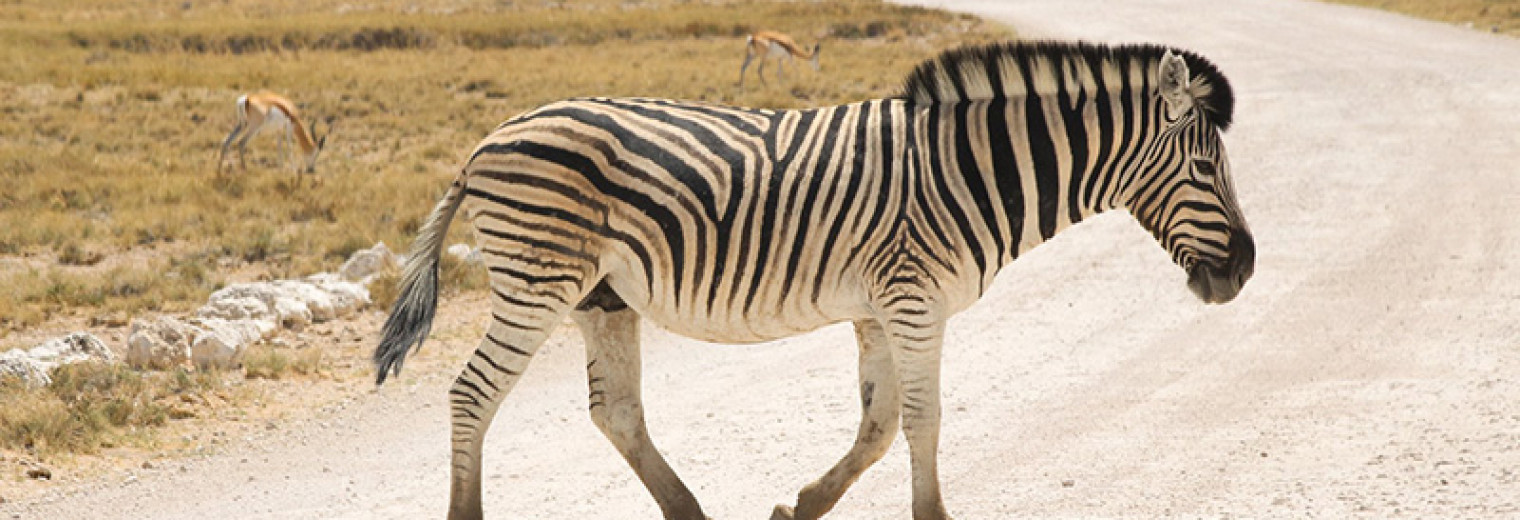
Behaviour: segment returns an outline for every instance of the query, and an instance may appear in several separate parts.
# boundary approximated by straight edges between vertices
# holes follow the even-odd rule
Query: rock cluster
[[[113,361],[117,358],[104,343],[93,335],[82,332],[77,332],[62,337],[49,340],[28,350],[13,350],[0,353],[0,377],[16,377],[29,386],[45,386],[51,382],[51,370],[61,365],[91,360]]]
[[[212,293],[206,304],[187,320],[170,317],[160,317],[154,320],[134,320],[128,342],[126,361],[137,368],[166,368],[189,362],[200,368],[229,368],[237,365],[245,348],[254,343],[269,338],[280,329],[302,330],[309,325],[348,316],[369,303],[369,291],[360,283],[341,280],[337,275],[323,273],[300,280],[286,280],[233,284]]]
[[[132,320],[124,361],[138,369],[163,369],[192,364],[198,368],[230,368],[238,365],[246,347],[269,338],[282,329],[299,331],[312,324],[347,317],[371,302],[366,284],[381,274],[398,267],[402,260],[382,243],[353,254],[336,273],[321,273],[302,279],[232,284],[212,293],[207,302],[190,317],[183,319],[169,316]],[[60,365],[89,360],[115,362],[118,358],[99,339],[89,333],[77,332],[41,344],[31,349],[0,352],[0,378],[15,377],[29,385],[42,386],[51,382],[50,371]],[[449,248],[449,253],[465,261],[480,262],[480,251],[462,243]]]

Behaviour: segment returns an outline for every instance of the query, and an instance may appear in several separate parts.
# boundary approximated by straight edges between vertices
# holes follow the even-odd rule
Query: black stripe
[[[594,213],[598,215],[607,215],[607,206],[601,202],[586,196],[583,190],[544,176],[511,171],[502,171],[480,168],[476,168],[469,171],[470,178],[478,177],[519,186],[527,186],[540,189],[554,193],[569,199],[578,205],[589,208]],[[494,201],[499,199],[493,198],[488,198]]]
[[[485,336],[488,341],[505,350],[514,354],[524,357],[531,357],[530,353],[520,348],[505,342],[488,333]]]
[[[1088,103],[1088,95],[1080,83],[1068,84],[1061,78],[1061,88],[1058,96],[1059,108],[1063,123],[1071,168],[1069,172],[1067,193],[1063,194],[1066,200],[1068,220],[1074,224],[1082,221],[1082,206],[1080,198],[1080,187],[1084,179],[1088,174],[1088,135],[1083,113]],[[1070,61],[1070,66],[1074,68],[1079,64]]]
[[[854,142],[853,155],[847,171],[841,173],[848,178],[846,186],[822,247],[819,268],[815,273],[813,281],[812,301],[816,302],[820,300],[823,277],[827,270],[821,267],[829,264],[829,258],[836,242],[846,221],[846,216],[857,212],[863,207],[857,203],[856,196],[864,176],[878,173],[866,171],[866,160],[869,154],[880,154],[886,151],[873,147],[874,143],[868,137],[869,113],[879,105],[881,101],[871,101],[862,106],[857,118],[854,133]]]
[[[893,162],[897,157],[899,152],[896,146],[902,146],[904,154],[908,156],[904,162],[907,168],[914,167],[916,156],[913,145],[916,137],[916,121],[912,111],[905,111],[905,117],[900,120],[894,119],[892,109],[897,104],[884,102],[881,106],[880,124],[881,132],[880,158],[882,162],[879,172],[880,184],[876,193],[874,207],[864,229],[856,234],[860,237],[871,237],[884,220],[883,216],[890,201],[888,197],[896,179],[894,175],[902,173],[895,170],[898,166]],[[863,247],[855,247],[846,257],[843,265],[852,265],[858,253],[862,251]],[[901,129],[905,131],[904,143],[895,143],[893,137],[896,129]]]
[[[956,142],[957,167],[978,211],[980,223],[986,227],[991,236],[995,252],[991,261],[995,266],[1002,261],[1005,245],[990,195],[987,190],[987,173],[996,173],[995,165],[994,172],[982,172],[967,130],[970,119],[968,103],[957,108],[956,125],[961,131]],[[992,138],[991,128],[996,125],[1002,128],[1001,133],[1006,136],[1006,102],[1000,98],[983,104],[982,116],[989,128],[988,139]],[[961,228],[967,239],[980,273],[986,274],[988,261],[984,256],[983,249],[974,233],[969,232],[969,222]],[[957,214],[958,221],[962,218]]]
[[[1095,73],[1096,88],[1093,97],[1095,105],[1098,145],[1094,169],[1088,172],[1083,184],[1082,200],[1085,207],[1095,210],[1099,209],[1097,205],[1098,195],[1096,188],[1098,182],[1106,176],[1112,175],[1113,149],[1116,139],[1121,146],[1125,144],[1119,137],[1113,115],[1112,94],[1108,91],[1104,75]]]
[[[530,236],[496,230],[488,227],[478,227],[477,229],[480,233],[497,239],[521,243],[531,248],[555,253],[584,261],[594,264],[597,260],[597,256],[579,249],[555,242],[534,238]]]
[[[784,187],[785,173],[803,152],[803,144],[818,114],[818,110],[804,110],[796,112],[798,120],[790,142],[783,150],[776,141],[777,133],[775,128],[764,136],[769,146],[773,151],[773,168],[766,189],[766,200],[758,218],[761,224],[760,235],[763,238],[773,237],[776,223],[781,220],[777,212],[781,191]],[[744,313],[748,314],[752,307],[764,274],[772,247],[764,239],[756,251],[755,269],[749,287],[745,294]],[[744,245],[749,246],[747,240]]]
[[[496,322],[504,326],[511,328],[531,332],[541,332],[541,328],[530,325],[519,323],[501,315],[492,313],[492,317]]]
[[[683,255],[676,253],[684,250],[684,238],[681,231],[680,218],[666,206],[657,204],[646,194],[611,182],[589,157],[576,152],[541,143],[528,141],[514,141],[509,143],[485,145],[481,149],[489,149],[494,153],[510,154],[516,153],[562,166],[579,173],[592,183],[598,191],[623,202],[635,211],[639,211],[657,224],[664,232],[664,237],[670,248],[673,269],[677,274],[681,273],[684,261]],[[652,263],[647,252],[639,258],[645,261],[644,270],[649,286],[649,291],[653,293],[654,276]],[[610,163],[613,159],[610,149],[603,143],[600,151]],[[675,286],[679,291],[681,276],[675,276]],[[639,240],[629,240],[630,245]]]
[[[490,380],[483,372],[472,363],[466,363],[466,369],[477,376],[478,378],[495,392],[499,393],[500,391],[497,385]]]
[[[518,306],[544,310],[553,310],[550,306],[546,304],[520,299],[499,290],[493,288],[492,291],[495,296],[507,303]]]
[[[479,399],[483,399],[489,401],[489,396],[484,393],[478,386],[466,379],[460,377],[455,380],[456,389],[461,386],[473,392],[475,396],[480,397],[474,401],[478,406],[481,402]],[[461,393],[456,390],[451,389],[451,393],[461,396],[475,398],[467,394]]]
[[[800,259],[806,243],[808,232],[813,226],[812,216],[820,189],[826,185],[832,187],[837,184],[837,177],[842,169],[831,160],[836,145],[848,137],[839,135],[839,129],[849,117],[849,109],[843,106],[833,108],[833,113],[822,136],[822,143],[818,151],[813,154],[814,159],[812,171],[793,185],[794,196],[798,185],[807,184],[807,190],[803,197],[791,249],[782,280],[782,291],[778,302],[783,305],[796,281],[796,275]],[[817,267],[823,267],[820,262]]]
[[[1044,114],[1044,98],[1034,94],[1036,90],[1027,62],[1020,61],[1026,87],[1031,94],[1025,98],[1025,118],[1026,140],[1030,150],[1030,159],[1033,165],[1037,199],[1038,229],[1042,238],[1048,240],[1054,233],[1056,225],[1055,219],[1059,195],[1058,166],[1055,145]]]
[[[733,114],[737,113],[744,113],[756,117],[768,117],[762,111],[753,109],[742,109],[726,107],[714,107],[698,105],[691,105],[667,99],[647,99],[646,102],[659,105],[679,108],[698,113],[721,120],[726,124],[732,127],[737,131],[744,134],[758,135],[764,131],[746,119]]]
[[[511,261],[525,264],[544,269],[574,271],[582,269],[584,266],[557,259],[531,255],[531,252],[501,250],[489,247],[482,247],[480,250],[482,254]]]
[[[474,355],[475,358],[483,360],[494,370],[514,377],[520,375],[520,373],[499,364],[489,356],[477,349]],[[505,344],[496,341],[487,334],[487,338],[491,338],[493,342],[506,348]],[[513,350],[516,351],[515,347],[509,347]]]
[[[1117,171],[1131,174],[1115,178],[1119,183],[1109,196],[1116,196],[1129,192],[1130,184],[1142,176],[1133,174],[1138,169],[1136,165],[1147,159],[1145,156],[1148,150],[1140,145],[1147,142],[1153,129],[1157,130],[1161,128],[1161,119],[1152,107],[1152,91],[1149,80],[1149,75],[1143,75],[1137,89],[1141,95],[1125,98],[1133,102],[1125,104],[1134,111],[1128,118],[1134,120],[1133,135],[1130,139],[1135,145],[1135,149],[1127,156],[1125,162]]]
[[[574,283],[578,288],[582,280],[581,276],[570,275],[562,275],[540,276],[533,275],[504,266],[489,266],[488,271],[495,273],[502,274],[516,278],[529,284],[542,284],[568,282]]]
[[[1021,176],[1009,126],[1012,123],[1007,104],[994,102],[988,110],[996,110],[995,114],[989,117],[988,137],[994,168],[994,176],[998,193],[1007,221],[1009,235],[1006,239],[1007,249],[1000,249],[1000,253],[1007,253],[1008,259],[1000,258],[999,263],[1004,264],[1017,257],[1023,234],[1024,216],[1024,201]]]

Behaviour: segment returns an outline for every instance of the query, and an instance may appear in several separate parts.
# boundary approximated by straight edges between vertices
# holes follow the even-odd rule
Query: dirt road
[[[1157,41],[1189,48],[1213,59],[1232,80],[1239,98],[1235,128],[1226,136],[1239,195],[1259,245],[1256,276],[1233,304],[1204,307],[1184,288],[1184,276],[1128,217],[1113,213],[1073,229],[1007,269],[984,302],[953,320],[947,340],[941,474],[950,511],[964,518],[1226,516],[1275,517],[1513,517],[1520,514],[1520,72],[1520,41],[1371,11],[1289,0],[1064,0],[1001,0],[945,4],[1008,22],[1025,34],[1107,41]],[[416,518],[441,516],[447,496],[445,365],[423,362],[399,383],[360,396],[328,417],[280,429],[248,448],[170,469],[80,487],[41,503],[0,505],[23,518]],[[835,461],[852,439],[856,416],[852,333],[837,327],[776,344],[742,347],[705,346],[655,330],[646,330],[646,397],[654,437],[715,518],[762,518]],[[655,505],[585,415],[579,339],[567,327],[547,346],[500,414],[487,442],[486,512],[494,518],[657,518]],[[908,518],[907,452],[901,440],[840,503],[832,519]],[[453,326],[423,356],[460,356],[473,347],[478,326]],[[469,318],[477,309],[454,303],[441,312]]]

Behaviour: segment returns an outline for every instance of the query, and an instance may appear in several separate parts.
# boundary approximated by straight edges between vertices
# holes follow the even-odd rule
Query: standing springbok
[[[246,170],[246,146],[248,141],[263,129],[283,130],[280,145],[280,157],[288,164],[292,163],[294,151],[291,147],[292,140],[300,147],[305,173],[314,173],[314,165],[317,157],[325,145],[326,136],[316,137],[314,121],[309,127],[303,127],[294,104],[286,98],[268,90],[239,96],[236,102],[236,126],[223,141],[216,168],[221,172],[229,146],[236,138],[240,169]]]
[[[740,71],[739,85],[743,85],[745,72],[749,64],[758,56],[761,60],[756,72],[761,82],[765,83],[763,72],[766,59],[775,59],[777,63],[777,79],[781,81],[785,63],[794,57],[807,61],[816,72],[819,68],[819,52],[821,44],[815,44],[811,51],[805,51],[787,35],[772,31],[759,31],[747,37],[746,57]]]

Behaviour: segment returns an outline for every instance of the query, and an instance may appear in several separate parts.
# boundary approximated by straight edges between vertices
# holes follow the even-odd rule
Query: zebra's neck
[[[940,219],[955,223],[988,283],[997,269],[1054,236],[1058,232],[1097,213],[1127,205],[1127,193],[1136,188],[1134,166],[1145,141],[1153,136],[1150,113],[1154,110],[1146,96],[1129,96],[1083,95],[1075,100],[1067,94],[964,102],[926,107],[918,113],[918,140],[928,189],[942,192],[950,201]]]

